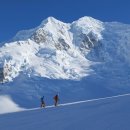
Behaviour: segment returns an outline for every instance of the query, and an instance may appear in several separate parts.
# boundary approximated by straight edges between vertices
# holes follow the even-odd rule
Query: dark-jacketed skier
[[[45,96],[41,97],[41,108],[45,107],[44,97]]]

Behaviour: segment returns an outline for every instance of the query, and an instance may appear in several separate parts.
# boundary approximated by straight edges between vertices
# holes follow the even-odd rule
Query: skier
[[[58,105],[59,97],[57,93],[54,97],[54,105],[57,106]]]
[[[45,107],[44,97],[45,96],[41,97],[41,108]]]

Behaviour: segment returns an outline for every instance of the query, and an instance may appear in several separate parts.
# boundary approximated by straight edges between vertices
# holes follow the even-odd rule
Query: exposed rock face
[[[66,43],[64,39],[60,38],[58,39],[58,43],[55,43],[55,45],[56,49],[61,50],[65,50],[66,51],[71,48],[70,47],[67,43]]]
[[[3,68],[0,68],[0,82],[2,83],[4,79],[4,75]]]
[[[46,40],[46,36],[47,36],[46,32],[42,29],[40,29],[35,32],[34,33],[31,37],[31,40],[35,41],[37,43],[44,43]]]

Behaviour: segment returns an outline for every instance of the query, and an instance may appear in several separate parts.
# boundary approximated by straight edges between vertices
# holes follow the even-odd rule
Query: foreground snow
[[[121,96],[103,99],[95,100],[87,102],[81,103],[81,102],[77,104],[76,103],[72,105],[68,104],[67,106],[63,106],[47,108],[44,109],[32,110],[20,112],[8,114],[0,115],[0,129],[3,130],[30,130],[28,129],[35,130],[39,130],[43,129],[48,130],[73,130],[71,129],[78,130],[107,130],[129,130],[130,128],[129,119],[130,121],[130,102],[129,104],[130,99],[130,95],[129,94],[127,95]]]

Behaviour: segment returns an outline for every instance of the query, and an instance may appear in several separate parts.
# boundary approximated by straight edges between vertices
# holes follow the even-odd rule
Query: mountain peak
[[[50,27],[55,27],[57,24],[57,26],[61,25],[61,26],[66,24],[58,20],[53,17],[50,17],[46,18],[46,19],[42,21],[40,25],[32,29],[27,30],[23,30],[18,32],[17,33],[14,37],[12,41],[18,41],[23,40],[21,41],[29,39],[35,32],[41,28],[44,28],[46,25],[46,28],[51,29],[53,29]]]
[[[102,26],[103,21],[102,23],[101,21],[88,16],[83,16],[85,17],[82,17],[77,20],[73,22],[72,23],[72,24],[84,26],[83,25],[87,26],[86,25],[91,27],[92,26]]]
[[[49,17],[45,20],[52,21],[60,21],[55,18],[51,16]]]
[[[63,22],[59,21],[61,20],[58,20],[55,18],[51,16],[42,21],[40,26],[43,26],[48,23],[54,23],[52,24],[62,23],[63,25]]]
[[[99,20],[96,19],[92,17],[89,16],[85,16],[78,19],[78,21],[99,21]],[[101,22],[101,21],[100,21]]]
[[[102,30],[102,22],[91,17],[85,16],[81,18],[71,23],[65,23],[53,17],[49,17],[42,21],[40,25],[37,27],[32,29],[19,31],[13,39],[13,41],[23,40],[27,40],[29,38],[40,28],[45,28],[45,26],[47,30],[48,29],[52,31],[52,30],[56,30],[53,28],[59,28],[60,26],[60,31],[63,26],[68,28],[70,28],[68,27],[72,25],[75,28],[79,29],[80,27],[83,28],[85,29],[83,30],[88,30],[85,28],[90,28],[92,29],[93,27],[93,30]]]

